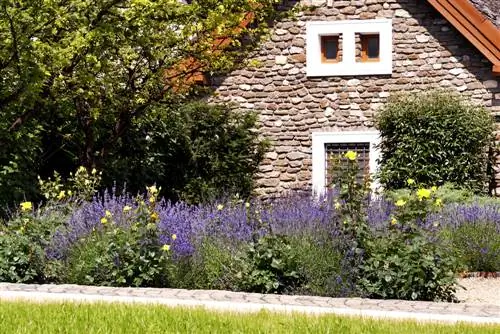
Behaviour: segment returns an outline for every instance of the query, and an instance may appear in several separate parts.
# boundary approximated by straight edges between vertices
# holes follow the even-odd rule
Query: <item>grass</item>
[[[203,309],[169,308],[163,306],[143,305],[111,304],[37,303],[0,301],[0,330],[1,334],[20,333],[83,333],[87,334],[100,333],[247,333],[378,333],[382,334],[395,333],[399,334],[412,333],[426,334],[447,333],[479,333],[483,334],[500,332],[500,326],[477,326],[462,324],[451,325],[443,324],[421,324],[410,321],[399,321],[375,320],[328,315],[322,316],[309,316],[298,314],[289,315],[266,312],[243,314],[212,312]]]

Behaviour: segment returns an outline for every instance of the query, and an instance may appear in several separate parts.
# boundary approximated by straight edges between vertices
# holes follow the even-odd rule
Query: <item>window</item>
[[[361,181],[367,173],[374,174],[377,168],[377,161],[379,152],[376,146],[379,141],[379,133],[376,131],[348,131],[344,132],[316,132],[312,133],[312,181],[313,191],[317,194],[323,193],[332,180],[332,176],[328,172],[331,168],[331,157],[339,154],[343,154],[350,150],[354,151],[358,153],[358,162],[363,172],[358,176]],[[373,190],[378,186],[374,181],[372,185]]]
[[[361,50],[361,62],[378,62],[380,59],[380,39],[379,34],[363,34],[360,36]]]
[[[370,20],[322,21],[310,21],[306,23],[306,68],[307,76],[311,77],[338,76],[392,74],[392,19],[375,19]]]
[[[357,177],[358,182],[362,182],[364,180],[365,176],[370,174],[369,163],[370,142],[359,142],[357,143],[325,143],[325,186],[330,185],[334,179],[335,175],[332,174],[332,170],[333,164],[338,157],[344,155],[348,151],[352,151],[357,153],[357,161],[360,168],[360,171]]]
[[[323,63],[335,63],[340,61],[340,53],[339,36],[320,36],[321,42],[321,59]]]

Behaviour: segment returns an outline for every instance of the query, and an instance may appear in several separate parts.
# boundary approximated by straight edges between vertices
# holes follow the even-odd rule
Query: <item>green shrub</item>
[[[275,235],[269,235],[258,238],[257,242],[252,242],[246,247],[245,252],[239,259],[241,269],[237,274],[240,289],[248,292],[271,293],[279,293],[290,292],[297,288],[303,283],[303,279],[299,274],[300,265],[287,237]]]
[[[473,271],[495,272],[500,271],[500,232],[497,227],[498,222],[472,222],[469,224],[465,224],[455,228],[446,228],[442,233],[445,239],[449,242],[448,246],[459,260],[464,270]]]
[[[50,281],[54,278],[53,274],[47,270],[47,264],[44,248],[49,242],[52,235],[57,228],[63,224],[67,214],[65,209],[66,205],[62,202],[58,207],[54,206],[43,207],[34,210],[31,202],[23,202],[19,211],[3,225],[0,225],[0,281],[4,281],[22,283],[42,283]]]
[[[393,299],[428,300],[445,300],[450,301],[455,299],[454,294],[455,276],[458,266],[458,261],[450,251],[443,246],[443,242],[433,235],[433,229],[440,225],[436,221],[434,226],[428,227],[422,226],[428,213],[439,211],[442,206],[442,200],[436,196],[437,188],[433,187],[431,189],[417,188],[411,192],[409,197],[398,199],[395,204],[396,209],[389,223],[389,229],[380,235],[374,234],[366,241],[366,250],[365,261],[362,267],[360,284],[365,292],[371,297]],[[414,183],[410,181],[410,185]]]
[[[194,289],[237,290],[238,284],[235,275],[237,271],[237,263],[233,251],[224,240],[215,240],[212,238],[206,238],[197,246],[197,250],[193,256],[175,260],[175,265],[172,269],[172,285],[177,288]]]
[[[376,118],[376,125],[381,134],[380,182],[388,189],[404,188],[407,179],[413,179],[422,185],[441,185],[447,182],[478,192],[484,191],[488,180],[487,172],[488,148],[491,143],[493,128],[493,119],[485,108],[469,104],[458,96],[443,92],[424,92],[398,95],[390,100],[382,109]]]
[[[143,189],[144,184],[156,183],[164,189],[162,195],[170,199],[182,199],[192,203],[204,201],[218,197],[225,193],[238,193],[245,198],[251,193],[253,186],[253,178],[267,145],[264,141],[258,140],[258,133],[254,130],[256,126],[256,115],[252,113],[232,111],[229,106],[208,104],[203,102],[193,102],[180,105],[173,105],[152,110],[133,126],[117,145],[116,149],[105,164],[105,179],[108,186],[126,183],[129,191],[134,192]]]
[[[158,192],[156,187],[149,187],[148,192],[148,204],[138,197],[138,206],[128,227],[123,221],[121,226],[117,225],[109,211],[100,220],[101,226],[97,226],[90,235],[80,240],[78,244],[72,248],[67,260],[67,278],[69,282],[77,284],[117,286],[130,286],[141,287],[145,286],[162,287],[168,286],[168,279],[170,252],[170,245],[159,246],[158,225],[159,217],[155,209],[156,201]]]
[[[349,277],[352,271],[347,269],[343,266],[345,247],[341,240],[330,240],[327,238],[321,238],[321,236],[305,236],[303,237],[290,237],[290,243],[293,254],[299,264],[299,276],[304,278],[304,283],[300,286],[296,288],[294,292],[301,294],[338,297],[341,296],[348,296],[356,292],[352,290],[351,282],[353,277]]]

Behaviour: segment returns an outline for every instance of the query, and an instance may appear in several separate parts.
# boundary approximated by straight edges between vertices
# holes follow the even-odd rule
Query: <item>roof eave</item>
[[[467,0],[427,0],[439,12],[466,38],[493,64],[492,72],[496,75],[500,75],[500,30],[491,22],[486,18]]]

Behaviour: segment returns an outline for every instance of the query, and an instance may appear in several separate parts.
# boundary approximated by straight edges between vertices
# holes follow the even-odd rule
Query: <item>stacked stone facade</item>
[[[272,146],[261,165],[257,177],[257,193],[265,196],[274,195],[290,190],[311,188],[312,149],[311,134],[315,132],[334,131],[372,130],[374,125],[373,117],[391,94],[410,91],[424,91],[437,88],[458,92],[473,102],[483,105],[500,116],[500,87],[498,79],[493,76],[491,63],[435,10],[424,0],[375,0],[353,1],[310,0],[302,2],[312,6],[299,13],[295,19],[275,23],[271,37],[255,52],[245,68],[235,71],[215,82],[217,101],[236,102],[241,108],[258,112],[260,119],[260,130],[263,136],[271,141]],[[363,20],[390,17],[393,27],[393,75],[306,77],[306,21]],[[500,185],[500,169],[497,177]]]

